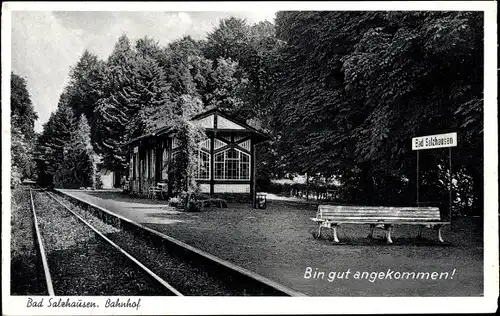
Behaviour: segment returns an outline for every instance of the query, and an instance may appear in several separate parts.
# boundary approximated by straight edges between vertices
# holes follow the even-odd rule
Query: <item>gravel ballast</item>
[[[54,289],[56,295],[107,295],[111,296],[126,295],[138,295],[142,296],[155,295],[171,295],[167,290],[144,272],[140,270],[127,258],[98,236],[73,215],[49,197],[45,192],[33,192],[36,211],[43,240],[46,251]]]

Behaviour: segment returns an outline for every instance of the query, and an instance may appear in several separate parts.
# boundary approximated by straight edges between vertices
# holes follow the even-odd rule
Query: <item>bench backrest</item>
[[[317,218],[320,219],[357,221],[362,222],[364,221],[369,222],[378,221],[382,222],[401,221],[411,222],[434,221],[440,221],[441,219],[440,212],[438,207],[380,207],[358,206],[345,206],[323,205],[318,205]]]

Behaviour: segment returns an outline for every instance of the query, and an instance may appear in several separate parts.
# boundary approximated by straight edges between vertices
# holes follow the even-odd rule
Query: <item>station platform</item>
[[[316,214],[316,205],[269,199],[267,209],[253,209],[247,204],[229,204],[227,208],[213,208],[194,213],[181,212],[167,205],[165,201],[135,198],[118,191],[61,190],[66,193],[100,206],[223,259],[266,277],[294,290],[312,296],[479,296],[483,295],[483,258],[482,221],[472,218],[459,218],[453,224],[453,229],[444,228],[442,232],[447,244],[442,246],[436,242],[436,237],[431,230],[424,230],[424,242],[416,240],[418,228],[410,225],[396,226],[393,234],[394,244],[386,245],[381,239],[369,241],[366,237],[370,228],[360,225],[342,225],[338,231],[341,244],[335,244],[327,239],[314,240],[311,233],[317,230],[316,224],[309,219]],[[372,281],[368,279],[355,279],[355,272],[385,273],[389,270],[403,272],[455,272],[452,278],[437,280],[425,279],[411,280],[379,279]],[[329,278],[334,271],[336,275],[350,270],[347,278]],[[314,272],[325,272],[322,278],[320,273],[314,277]]]

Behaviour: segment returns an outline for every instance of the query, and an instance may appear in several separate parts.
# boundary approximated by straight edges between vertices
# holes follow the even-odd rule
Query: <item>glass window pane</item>
[[[230,159],[238,159],[238,152],[234,149],[229,149],[227,152],[227,158]]]
[[[249,164],[247,163],[242,163],[241,166],[241,170],[240,179],[249,179]]]
[[[198,167],[197,178],[200,179],[210,179],[210,155],[207,153],[200,150],[199,153]]]
[[[215,163],[215,179],[224,179],[224,164],[222,163]]]
[[[232,159],[228,159],[227,161],[226,159],[226,171],[225,178],[228,179],[238,179],[238,173],[239,167],[238,169],[239,164],[237,160]]]
[[[224,152],[220,153],[219,153],[215,155],[215,162],[223,162],[224,160]]]
[[[215,175],[215,179],[220,179],[218,180],[224,179],[224,160],[225,152],[222,152],[215,155],[215,161],[214,165],[215,169],[214,171]]]

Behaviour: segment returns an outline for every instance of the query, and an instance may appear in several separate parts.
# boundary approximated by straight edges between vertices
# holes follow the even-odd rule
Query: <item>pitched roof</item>
[[[217,112],[217,115],[234,122],[240,125],[246,129],[258,135],[262,140],[262,141],[270,139],[270,136],[266,133],[243,122],[238,120],[217,108],[212,108],[195,115],[189,120],[196,120],[201,119],[210,115]],[[124,144],[126,146],[136,142],[140,140],[145,139],[150,137],[159,136],[173,131],[173,127],[169,126],[163,126],[147,134],[142,135],[133,139],[129,141]]]

